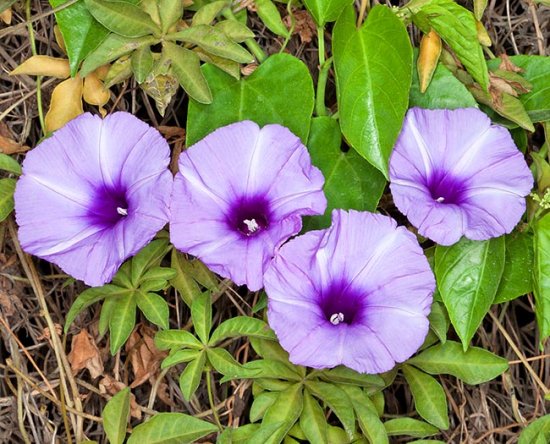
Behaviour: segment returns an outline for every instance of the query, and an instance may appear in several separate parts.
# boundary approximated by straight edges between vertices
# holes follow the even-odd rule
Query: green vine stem
[[[252,38],[245,40],[245,44],[250,51],[258,61],[259,63],[263,63],[267,59],[267,55],[265,53],[256,41]],[[226,8],[223,12],[223,16],[228,19],[238,21],[230,8]]]
[[[325,94],[329,71],[332,65],[332,57],[323,62],[320,70],[317,84],[316,99],[316,103],[315,108],[317,116],[327,116],[328,114],[325,104]]]
[[[41,127],[43,135],[46,135],[46,128],[43,109],[42,102],[42,94],[41,90],[42,84],[42,76],[37,76],[36,83],[36,89],[38,114]],[[31,0],[26,0],[26,17],[28,29],[30,43],[33,56],[37,56],[36,41],[35,43],[34,31],[31,19]]]
[[[210,405],[216,423],[221,433],[224,430],[219,417],[214,401],[212,385],[212,372],[209,368],[206,371],[206,377],[208,397]]]

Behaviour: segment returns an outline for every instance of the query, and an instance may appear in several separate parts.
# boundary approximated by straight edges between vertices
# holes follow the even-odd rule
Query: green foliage
[[[512,300],[520,296],[530,293],[533,289],[533,284],[532,279],[534,256],[533,247],[533,237],[531,233],[527,232],[515,232],[505,236],[505,244],[506,248],[505,263],[501,281],[495,298],[494,303],[500,303]]]
[[[64,40],[69,61],[71,74],[73,76],[77,73],[79,65],[88,55],[93,50],[108,36],[108,30],[95,20],[86,7],[84,0],[80,0],[72,5],[65,8],[55,13],[56,20]],[[65,0],[50,0],[50,4],[55,8],[65,3]]]
[[[330,225],[331,217],[331,211],[336,208],[374,211],[385,187],[386,181],[383,175],[365,160],[354,150],[342,151],[342,139],[340,129],[337,121],[329,117],[317,117],[312,119],[308,145],[313,164],[321,170],[325,178],[324,190],[328,203],[324,216],[310,217],[305,225],[310,229],[326,228]]]
[[[446,342],[447,333],[449,326],[449,318],[446,310],[444,305],[437,301],[434,301],[431,308],[431,311],[428,317],[429,319],[431,332],[432,331],[442,343]]]
[[[352,7],[346,8],[335,25],[333,36],[333,50],[337,84],[337,94],[342,132],[353,148],[388,178],[388,161],[395,142],[398,136],[407,107],[412,75],[412,50],[406,30],[403,24],[390,9],[384,6],[375,6],[370,12],[366,21],[358,30],[355,25],[356,21],[355,13]]]
[[[324,414],[324,412],[319,403],[310,393],[307,389],[304,390],[303,407],[300,419],[300,426],[309,442],[323,444],[328,444],[327,428],[327,423]]]
[[[541,344],[550,334],[550,213],[548,213],[537,221],[534,227],[534,270],[533,279],[535,302],[535,310],[540,336]]]
[[[167,302],[159,295],[151,291],[158,291],[166,287],[169,279],[175,275],[175,271],[169,268],[160,267],[160,262],[169,250],[167,238],[161,238],[151,242],[134,257],[123,265],[113,279],[113,283],[98,287],[91,288],[80,294],[73,304],[66,317],[65,332],[79,313],[91,305],[105,299],[101,312],[99,329],[102,334],[109,328],[110,334],[110,350],[113,355],[123,346],[134,328],[136,311],[138,307],[149,321],[164,329],[169,328],[169,312]]]
[[[19,162],[12,157],[6,154],[0,153],[0,169],[14,174],[18,176],[22,174],[22,170]]]
[[[103,427],[106,435],[109,440],[110,444],[121,444],[124,442],[126,435],[126,429],[130,415],[130,388],[124,388],[109,400],[102,413]]]
[[[426,372],[433,375],[444,374],[449,374],[454,376],[471,385],[478,384],[492,380],[508,369],[508,364],[506,360],[478,347],[471,347],[465,352],[459,343],[449,340],[444,344],[437,344],[423,351],[419,354],[408,360],[407,363],[413,365]]]
[[[185,414],[179,413],[158,413],[147,421],[135,427],[130,437],[127,442],[129,444],[140,444],[144,443],[151,444],[179,444],[192,443],[201,438],[217,431],[217,427],[212,424]]]
[[[323,27],[328,22],[336,21],[344,9],[353,2],[349,0],[304,0],[304,4],[314,19],[318,26]]]
[[[466,350],[477,329],[494,301],[503,271],[505,259],[505,242],[503,236],[485,241],[472,241],[464,238],[454,245],[449,247],[437,246],[435,254],[435,273],[441,297],[448,311],[450,319]]]
[[[419,415],[428,422],[440,429],[444,430],[448,429],[449,425],[446,396],[442,387],[436,379],[421,371],[409,365],[405,365],[401,368],[411,391],[415,404],[415,408]]]
[[[519,437],[518,444],[547,444],[550,440],[550,415],[546,415],[534,421],[522,431]]]
[[[256,11],[259,17],[269,30],[278,35],[284,37],[289,37],[289,32],[282,20],[279,12],[276,6],[272,0],[255,0]]]
[[[314,102],[313,83],[307,67],[299,59],[287,54],[278,54],[270,57],[247,78],[238,81],[215,67],[206,65],[202,70],[212,91],[213,101],[207,106],[191,100],[189,104],[187,122],[187,144],[192,145],[208,134],[221,126],[243,120],[253,120],[261,126],[272,123],[277,123],[287,127],[305,142],[308,136],[310,123]]]
[[[5,178],[0,180],[0,221],[5,220],[14,209],[14,195],[16,183],[16,179]]]
[[[425,33],[432,29],[449,45],[474,79],[479,83],[483,90],[488,91],[489,79],[487,67],[483,53],[482,47],[478,40],[478,35],[475,18],[471,11],[459,5],[452,0],[432,0],[425,2],[416,2],[422,5],[418,8],[411,8],[413,13],[412,20]],[[410,7],[408,4],[405,8]]]
[[[436,434],[440,431],[435,427],[422,421],[411,418],[402,417],[402,418],[393,419],[384,423],[388,436],[397,436],[404,435],[421,438]]]
[[[202,293],[201,288],[212,291],[216,289],[218,285],[216,277],[202,262],[197,259],[191,260],[187,259],[185,255],[173,248],[171,256],[171,266],[177,273],[175,277],[169,282],[179,293],[184,302],[190,307],[195,299],[199,297]]]

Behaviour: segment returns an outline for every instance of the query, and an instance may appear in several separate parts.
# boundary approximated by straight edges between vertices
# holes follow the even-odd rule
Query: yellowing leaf
[[[51,132],[61,127],[77,116],[83,113],[82,102],[83,83],[81,78],[77,74],[77,77],[65,80],[56,86],[52,94],[49,110],[45,117],[46,131]]]
[[[420,85],[420,89],[421,93],[424,93],[428,87],[435,71],[437,67],[442,48],[441,38],[439,36],[435,31],[432,30],[423,36],[420,44],[420,48],[417,63],[417,67]]]
[[[97,74],[95,71],[84,78],[83,88],[82,92],[82,96],[85,102],[89,104],[98,106],[101,114],[104,116],[106,114],[103,106],[109,101],[110,95],[109,90],[104,86],[103,82],[99,79]]]
[[[41,76],[49,76],[64,79],[70,76],[69,60],[57,58],[41,55],[37,55],[29,58],[10,73],[10,75],[19,75],[23,74]]]
[[[58,25],[54,25],[54,34],[56,42],[57,43],[64,54],[68,54],[67,53],[65,42],[62,34]]]

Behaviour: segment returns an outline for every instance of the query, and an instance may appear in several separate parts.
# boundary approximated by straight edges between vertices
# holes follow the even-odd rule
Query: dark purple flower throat
[[[426,186],[430,192],[433,199],[439,203],[448,204],[460,204],[464,199],[465,185],[464,181],[454,177],[449,173],[443,170],[435,170],[432,174],[426,181]]]
[[[364,306],[364,301],[365,297],[364,293],[353,289],[350,285],[343,283],[331,284],[326,290],[322,290],[319,305],[325,317],[331,324],[336,325],[343,323],[350,325],[354,323],[360,322]]]
[[[233,228],[237,230],[245,236],[254,236],[258,234],[269,227],[269,222],[270,214],[268,202],[263,197],[254,197],[252,198],[240,198],[234,204],[228,219],[228,224]]]
[[[112,227],[127,216],[129,212],[129,205],[126,196],[126,190],[122,188],[109,188],[103,187],[96,190],[92,204],[90,207],[87,215],[91,224],[107,228]]]

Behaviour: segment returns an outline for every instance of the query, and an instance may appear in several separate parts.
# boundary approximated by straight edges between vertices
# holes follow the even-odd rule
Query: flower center
[[[452,176],[452,174],[442,170],[440,171],[435,171],[427,181],[426,185],[434,201],[441,204],[459,204],[463,201],[463,197],[465,189],[465,182]]]
[[[267,202],[260,198],[240,199],[234,206],[231,212],[228,223],[231,226],[245,236],[250,237],[258,234],[269,226],[269,221],[268,216],[269,212]]]
[[[113,189],[101,188],[96,191],[92,204],[88,210],[87,216],[92,224],[100,226],[104,228],[108,228],[113,226],[121,220],[128,216],[129,212],[129,206],[125,194],[125,190],[119,189]]]
[[[332,325],[337,326],[341,324],[346,324],[350,325],[360,320],[363,312],[365,292],[357,291],[344,283],[337,283],[331,285],[325,290],[321,292],[321,296],[319,301],[319,305],[325,317]]]

